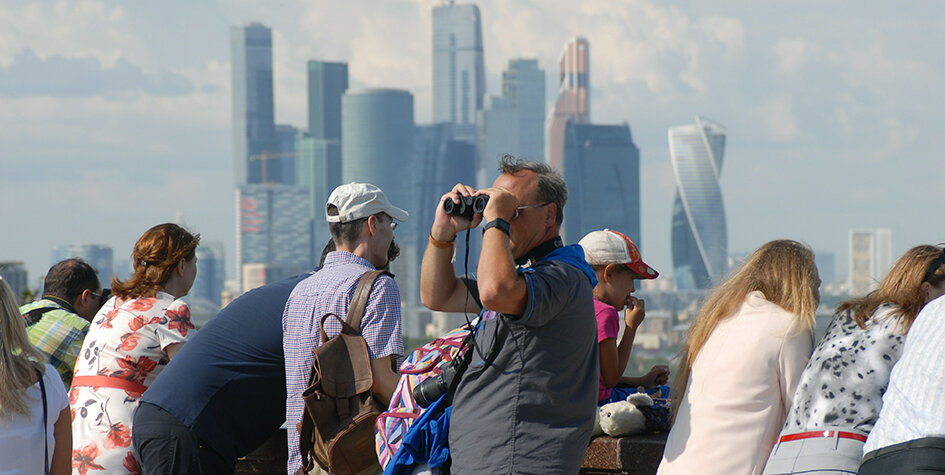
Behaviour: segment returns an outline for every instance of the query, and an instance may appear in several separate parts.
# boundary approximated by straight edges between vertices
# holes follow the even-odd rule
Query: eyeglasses
[[[112,291],[108,288],[104,289],[103,289],[101,293],[91,292],[90,293],[95,296],[99,298],[100,302],[104,303],[106,301],[110,298],[111,292]]]
[[[935,259],[931,262],[923,279],[923,281],[930,281],[934,276],[936,272],[945,262],[945,248],[943,248],[941,254]]]
[[[513,220],[519,217],[521,210],[533,208],[540,208],[546,206],[552,202],[547,202],[542,204],[528,205],[519,206],[515,208],[515,211],[512,217]]]
[[[392,230],[396,230],[398,223],[392,219],[391,222],[391,228]]]

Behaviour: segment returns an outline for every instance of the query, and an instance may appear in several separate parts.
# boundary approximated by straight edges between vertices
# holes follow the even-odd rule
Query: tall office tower
[[[545,103],[545,71],[539,68],[537,59],[514,59],[509,61],[508,68],[502,75],[502,94],[514,111],[516,143],[514,155],[533,160],[540,161],[544,159],[545,141],[544,137]]]
[[[28,303],[23,301],[23,293],[28,290],[28,273],[22,261],[2,261],[0,264],[0,275],[10,286],[17,298],[18,305]]]
[[[676,183],[676,193],[673,208],[671,242],[676,284],[680,290],[707,289],[719,281],[727,271],[726,258],[728,253],[726,220],[719,180],[725,144],[725,130],[721,125],[696,115],[696,123],[673,127],[668,130],[669,150]]]
[[[476,147],[468,142],[453,139],[450,123],[419,126],[415,127],[415,157],[417,174],[413,177],[418,198],[413,206],[418,212],[410,216],[414,224],[410,227],[416,230],[416,236],[420,239],[425,239],[433,223],[432,207],[436,205],[437,200],[457,183],[474,183],[475,170],[473,166],[475,162]],[[470,237],[470,270],[475,271],[481,234],[472,233]],[[457,240],[457,256],[463,256],[465,252],[465,238]]]
[[[497,164],[498,158],[505,154],[527,159],[540,161],[544,160],[544,117],[545,113],[544,96],[544,73],[537,65],[537,60],[527,59],[518,59],[509,61],[509,68],[503,72],[503,97],[485,96],[483,108],[477,115],[477,139],[478,161],[477,182],[480,187],[490,186],[498,175]]]
[[[450,0],[445,4],[433,8],[433,123],[453,123],[454,139],[475,143],[475,130],[476,112],[482,108],[482,102],[485,91],[485,73],[483,53],[480,12],[478,7],[472,4],[456,5]]]
[[[266,154],[278,154],[278,143],[275,130],[274,115],[271,30],[261,24],[254,22],[245,27],[231,27],[232,99],[234,163],[234,178],[236,186],[262,182],[262,169],[264,162],[271,173],[276,176],[276,162],[268,160],[255,160],[250,158]]]
[[[887,228],[879,228],[877,229],[850,229],[849,234],[849,250],[850,268],[849,283],[851,296],[862,296],[870,291],[875,290],[893,264],[892,245],[892,230]]]
[[[103,245],[78,243],[76,244],[65,245],[54,248],[51,252],[51,265],[69,258],[80,258],[89,264],[97,271],[100,282],[103,288],[109,288],[114,274],[113,259],[113,251],[111,247]]]
[[[296,185],[307,189],[312,213],[312,234],[313,254],[316,259],[320,256],[322,249],[330,237],[325,216],[325,206],[328,197],[332,190],[341,184],[341,144],[339,140],[328,140],[315,138],[301,131],[296,137]]]
[[[219,308],[221,304],[221,295],[225,278],[224,271],[224,248],[222,242],[201,242],[196,250],[197,264],[197,274],[192,287],[188,295],[193,298],[203,299]]]
[[[416,173],[414,177],[418,198],[414,209],[419,211],[411,215],[411,228],[415,234],[412,247],[416,250],[413,254],[407,253],[404,265],[412,265],[419,270],[427,240],[433,221],[433,207],[438,205],[438,200],[458,182],[470,183],[467,178],[475,173],[476,147],[471,143],[454,139],[450,123],[416,126],[415,141]],[[404,333],[413,336],[424,336],[432,313],[419,303],[418,279],[401,290],[405,303]],[[471,229],[469,233],[469,251],[468,270],[475,274],[481,245],[481,233]],[[464,273],[467,233],[461,233],[456,240],[457,272]]]
[[[348,67],[347,63],[310,60],[308,64],[308,123],[309,133],[313,138],[329,140],[341,140],[341,97],[348,88]]]
[[[547,118],[548,142],[547,151],[549,164],[558,171],[563,169],[562,161],[564,153],[564,135],[569,121],[579,124],[590,123],[589,43],[585,38],[576,37],[569,40],[563,47],[559,57],[558,95],[553,109]]]
[[[341,175],[343,183],[356,182],[369,182],[381,188],[394,205],[408,210],[413,217],[418,210],[412,207],[415,197],[413,184],[414,131],[413,96],[407,91],[391,89],[364,89],[346,92],[342,98],[342,160]]]
[[[265,154],[254,159],[267,161],[261,168],[262,175],[258,183],[274,183],[290,185],[296,185],[295,171],[296,167],[296,135],[302,131],[292,125],[280,124],[275,126],[276,142],[276,152],[272,154]]]
[[[892,251],[892,230],[887,228],[879,228],[875,230],[875,261],[873,277],[876,282],[881,282],[891,267],[894,261]]]
[[[874,280],[876,240],[872,229],[850,229],[849,234],[849,278],[850,296],[863,296],[876,288],[878,281]]]
[[[300,135],[296,143],[297,152],[296,161],[296,185],[308,187],[312,206],[312,231],[313,255],[318,259],[325,244],[330,238],[327,221],[325,219],[325,204],[330,193],[334,188],[341,184],[341,120],[342,112],[341,103],[342,97],[348,86],[348,64],[310,60],[308,64],[308,112],[309,130],[308,134]]]
[[[244,185],[237,188],[236,193],[236,252],[238,267],[237,276],[241,279],[239,287],[246,289],[243,281],[244,267],[248,264],[262,264],[278,270],[269,274],[267,282],[311,270],[313,266],[312,247],[310,231],[311,223],[307,217],[311,216],[309,196],[307,188],[269,183]]]
[[[476,177],[474,185],[480,188],[490,187],[498,175],[498,159],[505,154],[518,155],[515,111],[506,98],[486,95],[484,103],[484,108],[478,112],[477,129],[477,145],[478,163]]]
[[[633,142],[629,125],[597,125],[573,123],[569,122],[565,132],[564,165],[563,174],[569,189],[569,197],[564,212],[562,235],[566,242],[578,242],[587,232],[608,228],[626,234],[641,246],[639,150]]]

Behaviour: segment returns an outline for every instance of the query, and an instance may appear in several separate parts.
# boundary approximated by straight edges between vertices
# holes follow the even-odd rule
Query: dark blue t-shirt
[[[283,347],[282,317],[286,302],[294,287],[312,274],[304,274],[257,288],[239,297],[223,309],[189,340],[147,390],[140,400],[163,408],[193,430],[198,438],[222,456],[232,461],[261,445],[285,420],[286,389]]]

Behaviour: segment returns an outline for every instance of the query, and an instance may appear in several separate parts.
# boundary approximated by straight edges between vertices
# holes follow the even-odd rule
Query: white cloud
[[[766,125],[770,140],[781,142],[797,139],[799,135],[798,121],[793,111],[793,101],[791,97],[787,96],[781,96],[768,101],[760,106],[756,113],[757,117]]]
[[[775,45],[775,53],[778,59],[778,66],[780,71],[786,73],[791,73],[796,71],[804,65],[809,59],[811,46],[807,41],[798,39],[782,39]]]

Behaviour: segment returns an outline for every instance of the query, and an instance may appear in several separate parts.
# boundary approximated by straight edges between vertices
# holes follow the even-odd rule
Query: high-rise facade
[[[269,275],[274,279],[282,278],[310,270],[313,264],[312,247],[310,231],[311,224],[308,218],[311,214],[309,196],[307,188],[278,184],[269,183],[244,185],[236,189],[236,211],[237,231],[236,235],[237,275],[242,279],[244,267],[248,264],[260,264],[280,270]]]
[[[311,59],[308,63],[308,131],[312,138],[330,140],[341,140],[341,98],[348,87],[348,63],[332,62],[325,62]]]
[[[589,42],[586,38],[576,37],[569,40],[563,47],[558,60],[559,73],[558,78],[558,92],[554,107],[547,119],[548,163],[557,170],[563,170],[562,160],[564,153],[564,135],[569,121],[578,124],[590,123]]]
[[[342,160],[341,173],[342,183],[357,182],[368,182],[380,187],[395,206],[403,207],[413,215],[417,209],[409,209],[415,198],[413,183],[415,171],[413,166],[414,150],[414,130],[413,95],[406,91],[393,89],[365,89],[346,92],[342,98]]]
[[[17,299],[17,306],[26,302],[22,300],[24,292],[28,290],[28,273],[22,261],[4,261],[0,263],[0,275],[10,286]]]
[[[516,114],[509,101],[504,97],[486,96],[483,109],[478,113],[477,128],[477,145],[476,150],[478,157],[477,172],[474,184],[480,188],[491,187],[498,174],[498,159],[505,154],[518,155],[517,151]]]
[[[449,123],[453,125],[454,139],[475,143],[476,125],[476,112],[482,108],[483,96],[485,92],[485,74],[480,9],[471,3],[458,5],[451,2],[433,8],[433,123]]]
[[[262,182],[263,166],[267,167],[266,174],[278,175],[279,162],[272,160],[250,159],[265,154],[277,154],[279,147],[275,128],[274,113],[272,60],[272,41],[271,30],[261,24],[254,22],[244,27],[231,26],[231,62],[234,168],[234,179],[236,186]]]
[[[892,245],[892,230],[887,228],[880,228],[876,229],[849,229],[849,290],[851,296],[862,296],[873,290],[875,290],[893,264]]]
[[[564,165],[563,174],[569,190],[569,198],[564,210],[562,237],[568,242],[576,242],[590,231],[608,228],[629,235],[641,248],[639,150],[633,142],[629,125],[594,125],[568,122],[566,130],[563,161]]]
[[[531,59],[516,59],[509,61],[508,69],[502,73],[502,81],[503,92],[501,97],[485,96],[482,110],[477,115],[477,134],[478,168],[476,182],[479,187],[490,187],[498,175],[497,159],[506,153],[527,160],[544,161],[544,128],[545,102],[544,98],[545,84],[544,71],[539,68],[537,60]]]
[[[544,123],[546,111],[545,102],[545,71],[539,68],[537,59],[514,59],[509,61],[508,68],[502,75],[502,94],[514,111],[516,141],[514,155],[536,161],[542,161],[544,157],[545,142]]]
[[[63,260],[70,258],[79,258],[83,260],[93,267],[98,273],[99,280],[103,288],[109,288],[114,274],[113,259],[113,251],[111,247],[103,245],[93,244],[77,243],[75,244],[65,245],[54,248],[51,252],[51,266]]]
[[[197,264],[197,272],[195,280],[189,293],[189,297],[203,299],[219,308],[221,304],[221,296],[225,279],[224,270],[224,248],[222,242],[201,242],[196,250]]]
[[[720,280],[727,271],[727,230],[724,206],[719,181],[726,139],[725,130],[721,125],[696,115],[696,123],[669,128],[668,135],[670,154],[676,185],[676,194],[673,207],[671,239],[674,274],[677,286],[681,290],[709,288]]]

